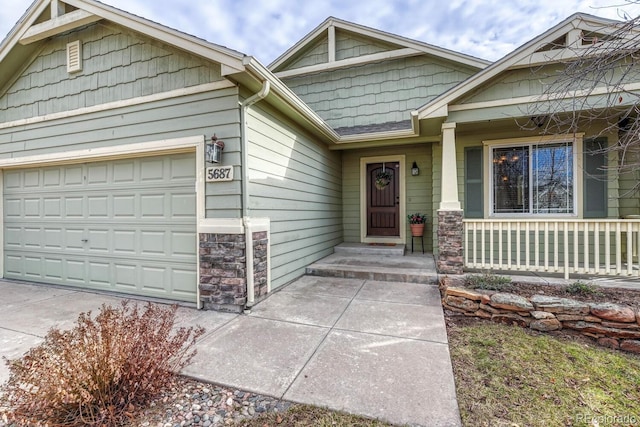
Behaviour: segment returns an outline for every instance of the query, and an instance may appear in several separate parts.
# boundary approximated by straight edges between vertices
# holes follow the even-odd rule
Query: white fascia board
[[[381,52],[374,54],[367,55],[324,63],[298,68],[274,73],[279,78],[284,78],[313,73],[327,71],[359,65],[387,60],[423,55],[423,51],[412,48],[403,48],[390,51]]]
[[[91,13],[118,24],[194,54],[237,70],[244,71],[243,62],[244,54],[209,42],[151,21],[144,19],[104,4],[90,0],[65,0],[65,3]]]
[[[257,60],[252,57],[247,57],[244,62],[246,69],[252,73],[262,82],[269,81],[271,85],[271,92],[276,94],[296,111],[302,115],[305,119],[327,138],[334,142],[340,139],[339,134],[332,129],[320,116],[303,102],[295,93]]]
[[[34,25],[28,29],[18,42],[25,45],[54,36],[73,29],[101,20],[103,18],[83,10],[76,10],[74,11],[38,24]]]
[[[334,18],[329,17],[300,40],[272,62],[267,68],[272,71],[295,55],[298,51],[321,35],[326,31],[328,31],[328,27],[333,25]]]
[[[151,154],[158,154],[193,150],[198,146],[204,144],[205,135],[197,135],[188,137],[170,139],[147,142],[102,147],[96,148],[40,154],[27,156],[0,159],[0,168],[12,168],[39,165],[66,164],[98,159],[102,160],[143,156]]]

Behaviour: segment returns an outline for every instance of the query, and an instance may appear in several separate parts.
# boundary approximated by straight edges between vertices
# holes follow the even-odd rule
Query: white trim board
[[[55,120],[64,119],[94,113],[159,101],[201,93],[236,87],[235,84],[227,80],[216,81],[216,82],[199,85],[151,95],[133,98],[125,100],[111,102],[83,108],[24,119],[17,120],[9,122],[0,123],[0,129],[4,129],[13,127],[30,125]]]

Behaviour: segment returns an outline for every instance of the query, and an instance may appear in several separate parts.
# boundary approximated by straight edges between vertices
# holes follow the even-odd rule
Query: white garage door
[[[196,222],[195,155],[183,154],[4,171],[4,272],[6,278],[73,286],[195,302],[196,298]]]

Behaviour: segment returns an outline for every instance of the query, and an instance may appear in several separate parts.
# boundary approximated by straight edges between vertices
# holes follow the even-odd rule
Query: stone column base
[[[199,237],[200,277],[200,298],[205,309],[237,313],[243,312],[247,299],[246,263],[245,248],[245,234],[224,234],[202,233]]]
[[[463,210],[438,210],[438,229],[437,233],[438,237],[438,256],[436,262],[436,266],[438,273],[445,274],[462,274],[464,265],[463,256],[463,238],[464,234],[463,217]]]

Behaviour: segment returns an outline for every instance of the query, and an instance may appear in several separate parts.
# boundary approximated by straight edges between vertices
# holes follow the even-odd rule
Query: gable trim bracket
[[[84,10],[75,10],[75,11],[56,17],[42,23],[34,25],[28,29],[20,39],[19,43],[23,45],[27,45],[62,33],[91,23],[96,22],[102,19],[101,17]]]

